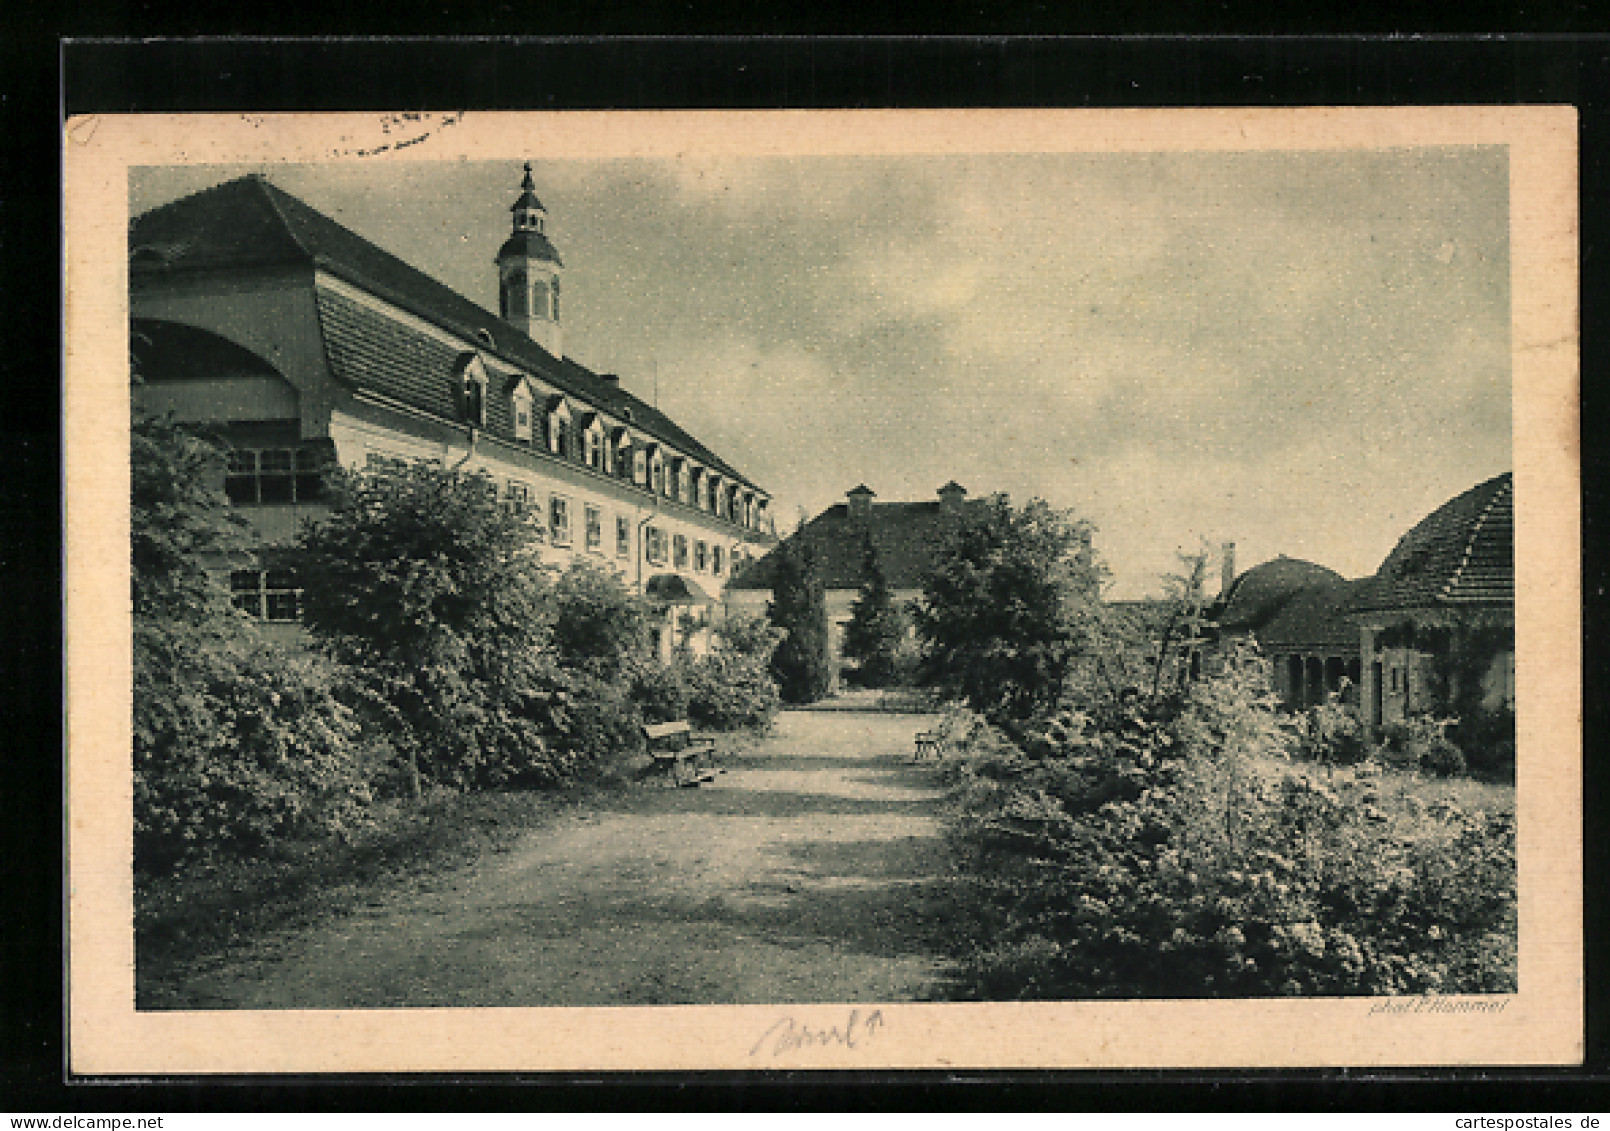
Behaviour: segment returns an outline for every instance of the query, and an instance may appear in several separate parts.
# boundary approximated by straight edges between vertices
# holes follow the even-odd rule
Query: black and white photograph
[[[70,563],[111,580],[69,620],[70,662],[106,664],[114,686],[82,689],[73,812],[96,838],[73,846],[74,1043],[108,1067],[296,1071],[328,1054],[348,1070],[1518,1062],[1568,1060],[1581,1041],[1576,512],[1574,258],[1574,118],[1546,109],[1430,112],[236,116],[100,120],[68,162],[69,440]]]

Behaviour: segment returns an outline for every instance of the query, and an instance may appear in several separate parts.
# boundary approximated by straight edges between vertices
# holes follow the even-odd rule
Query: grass
[[[177,977],[268,931],[303,926],[361,904],[374,886],[429,872],[465,866],[489,854],[507,850],[525,834],[589,803],[603,786],[560,792],[515,791],[431,794],[419,801],[390,801],[376,807],[371,824],[346,841],[325,840],[282,843],[258,858],[193,862],[161,877],[135,877],[136,999],[138,1008],[163,1008]]]

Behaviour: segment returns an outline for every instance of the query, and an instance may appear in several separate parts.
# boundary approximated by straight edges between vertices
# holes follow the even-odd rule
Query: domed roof
[[[553,263],[559,266],[563,265],[557,250],[545,234],[531,230],[523,230],[512,233],[499,250],[496,259],[501,261],[512,256],[519,256]]]
[[[1442,605],[1512,605],[1514,598],[1513,473],[1505,473],[1463,492],[1433,512],[1402,537],[1361,594],[1355,607],[1362,610],[1390,610]]]
[[[1308,561],[1281,556],[1243,572],[1234,582],[1218,621],[1222,629],[1256,629],[1273,617],[1295,594],[1307,589],[1340,585],[1345,580],[1335,571]]]

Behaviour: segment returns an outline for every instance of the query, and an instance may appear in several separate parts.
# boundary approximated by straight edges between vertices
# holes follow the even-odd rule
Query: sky
[[[1454,494],[1512,467],[1507,150],[1496,147],[1324,151],[595,160],[533,161],[533,176],[564,263],[564,352],[658,405],[771,493],[781,530],[865,483],[884,501],[927,499],[952,478],[977,495],[1006,491],[1016,503],[1038,497],[1092,521],[1118,598],[1154,593],[1182,550],[1234,541],[1239,569],[1282,554],[1316,561],[1351,577],[1372,573],[1406,529]],[[422,162],[373,168],[349,164],[165,167],[131,173],[132,214],[244,172],[264,172],[278,186],[494,311],[495,265],[521,175],[519,162]]]

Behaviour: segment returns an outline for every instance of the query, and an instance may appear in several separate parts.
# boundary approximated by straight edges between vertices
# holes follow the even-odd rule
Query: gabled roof
[[[1299,592],[1314,586],[1326,587],[1341,583],[1344,579],[1336,572],[1313,562],[1281,556],[1247,570],[1235,579],[1216,618],[1221,629],[1236,631],[1261,629]]]
[[[311,266],[327,272],[470,343],[480,343],[492,355],[678,449],[758,491],[758,487],[657,409],[570,359],[557,358],[501,318],[254,174],[220,184],[148,211],[132,221],[129,238],[131,281],[197,271]],[[456,410],[449,378],[457,351],[370,308],[321,288],[317,297],[327,352],[337,379],[359,388],[368,388],[425,411],[450,416]]]
[[[863,584],[867,536],[871,538],[889,587],[896,589],[918,589],[937,559],[937,554],[954,522],[951,516],[942,514],[940,501],[873,503],[866,521],[851,516],[847,503],[832,505],[784,541],[802,539],[813,549],[826,589],[857,589]],[[769,589],[772,585],[776,548],[729,582],[729,589]],[[964,508],[983,504],[984,500],[962,504]]]
[[[1399,610],[1437,606],[1513,606],[1515,589],[1513,494],[1513,475],[1507,472],[1467,490],[1433,512],[1404,535],[1360,593],[1353,607],[1361,611]]]

